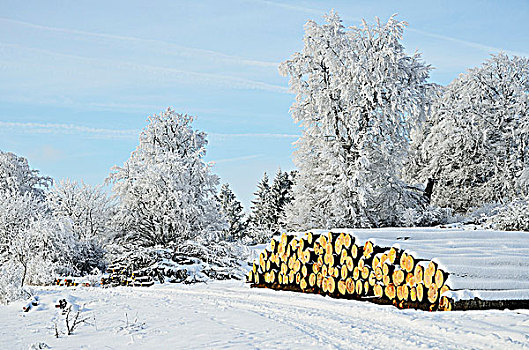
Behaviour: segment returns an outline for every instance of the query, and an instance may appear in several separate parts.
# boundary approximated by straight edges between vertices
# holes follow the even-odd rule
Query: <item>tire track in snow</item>
[[[354,315],[341,315],[342,307],[335,307],[331,304],[338,301],[326,299],[317,300],[313,308],[309,309],[303,305],[295,305],[299,300],[289,300],[285,302],[284,296],[258,295],[258,301],[255,295],[241,295],[241,291],[237,291],[228,295],[225,290],[221,292],[207,291],[186,291],[182,292],[205,301],[203,296],[207,295],[215,297],[215,304],[221,300],[225,305],[247,311],[251,311],[262,317],[270,318],[297,329],[315,339],[322,345],[333,346],[333,348],[356,348],[361,349],[370,348],[377,349],[381,347],[392,347],[397,346],[402,348],[423,346],[431,347],[435,342],[439,348],[447,345],[446,338],[441,338],[434,342],[431,334],[417,336],[407,333],[403,333],[399,336],[395,336],[395,331],[400,329],[383,322],[358,317]],[[358,311],[365,313],[369,311],[361,307]],[[359,342],[351,343],[351,338]],[[359,325],[351,321],[360,321]],[[339,320],[332,318],[339,316]],[[300,294],[293,297],[299,298]],[[310,300],[312,304],[316,300]],[[455,347],[459,344],[451,344]],[[410,337],[416,340],[411,341]],[[253,300],[248,300],[250,296]],[[358,302],[348,301],[354,303]]]
[[[472,347],[488,348],[496,344],[503,343],[510,347],[524,347],[528,345],[507,336],[502,336],[496,333],[494,338],[491,333],[483,334],[465,330],[464,324],[458,327],[446,314],[434,314],[408,310],[404,311],[385,306],[381,306],[355,301],[344,301],[317,296],[267,290],[249,290],[243,287],[218,289],[219,283],[212,288],[196,289],[172,289],[170,293],[179,293],[195,297],[207,302],[221,303],[228,307],[252,312],[262,317],[267,317],[294,328],[316,341],[320,345],[326,345],[335,348],[418,348],[464,348],[459,337],[471,338]],[[464,320],[491,327],[490,323],[473,318],[469,320],[465,315],[460,315]],[[361,343],[351,343],[351,339],[361,341]]]

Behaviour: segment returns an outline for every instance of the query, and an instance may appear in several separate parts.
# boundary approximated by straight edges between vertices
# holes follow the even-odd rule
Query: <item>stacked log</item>
[[[88,287],[90,286],[90,282],[84,278],[80,277],[59,277],[55,279],[55,285],[59,286],[74,287],[79,286]]]
[[[392,304],[400,308],[413,308],[431,311],[441,310],[446,311],[453,309],[454,301],[443,295],[451,289],[446,283],[448,275],[435,261],[418,259],[413,253],[403,250],[396,246],[383,248],[372,241],[360,242],[352,234],[331,232],[324,234],[314,234],[309,232],[301,236],[285,234],[271,240],[270,245],[260,253],[258,261],[254,262],[252,268],[248,273],[247,280],[254,287],[259,287],[319,294],[340,298],[367,300],[382,304]]]
[[[106,275],[102,277],[101,282],[101,286],[123,286],[146,287],[152,286],[154,284],[154,280],[151,275],[150,271],[144,269],[134,270],[131,268],[124,265],[117,264],[113,264],[108,266],[106,270]]]

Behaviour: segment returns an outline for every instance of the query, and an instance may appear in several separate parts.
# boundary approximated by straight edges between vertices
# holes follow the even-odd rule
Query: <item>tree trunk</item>
[[[431,196],[433,192],[433,188],[435,181],[434,179],[430,178],[428,178],[428,181],[426,187],[424,191],[424,196],[427,200],[427,203],[430,204],[431,198]]]

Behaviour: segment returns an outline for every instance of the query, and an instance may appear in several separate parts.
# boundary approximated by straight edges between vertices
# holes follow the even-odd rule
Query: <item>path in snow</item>
[[[93,288],[40,288],[41,305],[28,313],[21,312],[22,302],[0,307],[0,349],[27,349],[28,345],[42,342],[53,348],[120,349],[125,348],[160,349],[221,348],[299,349],[316,348],[340,349],[481,348],[515,349],[529,347],[529,310],[502,311],[440,312],[434,313],[412,310],[399,310],[391,306],[384,306],[352,300],[340,300],[314,295],[263,289],[251,289],[241,282],[228,281],[191,285],[158,285],[151,288],[131,288],[121,287],[109,289]],[[81,325],[73,336],[54,337],[54,320],[59,320],[53,302],[64,297],[86,307],[84,314],[91,317],[91,325]]]

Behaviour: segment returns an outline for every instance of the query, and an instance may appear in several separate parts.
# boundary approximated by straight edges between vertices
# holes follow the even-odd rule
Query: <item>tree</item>
[[[159,246],[168,248],[176,245],[183,240],[192,239],[200,235],[220,232],[225,226],[219,211],[218,205],[214,198],[218,181],[218,177],[210,173],[210,166],[203,161],[206,151],[206,133],[192,129],[193,117],[177,113],[170,108],[160,114],[149,117],[149,124],[140,134],[139,145],[122,167],[114,167],[108,179],[112,186],[112,190],[118,199],[116,222],[123,233],[121,239],[139,246]]]
[[[392,17],[384,24],[369,25],[365,22],[359,27],[344,28],[337,14],[332,11],[326,18],[326,24],[321,25],[309,20],[305,26],[304,49],[280,65],[280,73],[290,76],[290,86],[297,99],[290,109],[294,120],[303,128],[301,138],[297,141],[294,161],[299,171],[293,191],[294,199],[287,209],[287,220],[291,228],[300,229],[315,227],[364,227],[400,224],[400,214],[407,209],[421,204],[420,196],[409,190],[401,178],[400,172],[407,155],[410,130],[421,114],[427,103],[425,96],[430,68],[421,61],[419,53],[408,56],[400,42],[406,24]]]
[[[70,273],[69,263],[67,258],[72,250],[70,235],[52,217],[45,201],[45,189],[51,185],[52,179],[48,177],[40,176],[38,170],[30,169],[27,160],[12,153],[0,152],[0,302],[5,303],[27,295],[24,286],[28,284],[42,284],[51,282],[54,274],[59,272]]]
[[[75,240],[76,248],[71,252],[72,264],[80,275],[89,273],[95,268],[103,269],[104,265],[103,259],[104,251],[103,246],[111,232],[110,227],[114,204],[100,186],[93,187],[86,184],[68,180],[61,180],[46,196],[47,204],[56,220],[60,222],[66,230],[70,232]]]
[[[0,265],[8,265],[21,267],[20,274],[20,288],[24,285],[27,273],[28,262],[36,252],[29,249],[32,242],[32,238],[29,233],[33,231],[34,224],[37,219],[46,216],[46,209],[42,202],[35,200],[35,195],[28,193],[0,198]],[[14,268],[15,271],[19,269]]]
[[[71,265],[72,257],[76,248],[76,243],[74,238],[53,216],[40,214],[31,219],[29,226],[24,230],[19,232],[14,236],[9,249],[9,253],[14,261],[22,267],[21,287],[25,284],[34,285],[42,285],[52,283],[56,274],[65,275],[71,275],[75,273],[75,266]]]
[[[254,194],[255,197],[252,203],[251,211],[249,217],[249,233],[255,242],[265,242],[284,227],[284,214],[286,206],[292,201],[292,187],[297,171],[283,172],[279,169],[270,185],[268,176],[265,171],[263,177],[257,185],[257,190]]]
[[[228,223],[228,227],[225,231],[228,239],[235,240],[241,239],[245,235],[246,225],[244,218],[243,208],[241,202],[239,202],[227,183],[222,185],[219,194],[216,196],[220,206],[220,212]]]
[[[44,190],[51,185],[52,179],[48,177],[40,176],[38,170],[30,169],[27,159],[18,156],[12,153],[0,151],[0,255],[6,255],[15,238],[27,230],[30,225],[32,220],[39,215],[44,215],[47,209],[43,204],[44,196]],[[8,257],[4,256],[3,261],[8,260]]]
[[[479,67],[471,69],[466,74],[462,74],[451,83],[434,105],[434,113],[431,119],[432,126],[420,136],[424,141],[420,142],[420,161],[425,165],[418,172],[417,178],[424,180],[430,177],[436,179],[432,199],[436,205],[450,207],[460,212],[479,207],[487,203],[507,203],[516,198],[523,197],[528,194],[529,174],[527,151],[529,146],[529,59],[517,57],[510,58],[504,54],[494,55]]]
[[[284,224],[284,214],[286,206],[293,200],[292,188],[297,171],[283,172],[279,168],[270,187],[270,191],[271,221],[273,225],[274,231],[280,230]]]
[[[249,234],[256,242],[265,242],[272,234],[273,226],[273,220],[272,215],[273,205],[271,201],[269,178],[265,171],[262,178],[257,185],[257,189],[254,195],[254,200],[251,201],[252,205],[250,209],[251,211],[249,215]]]
[[[37,200],[42,200],[44,196],[44,190],[48,188],[53,182],[50,177],[42,176],[39,175],[39,171],[35,169],[30,169],[28,162],[26,158],[17,156],[13,153],[0,151],[0,197],[19,195],[23,195],[27,193],[33,195]]]

